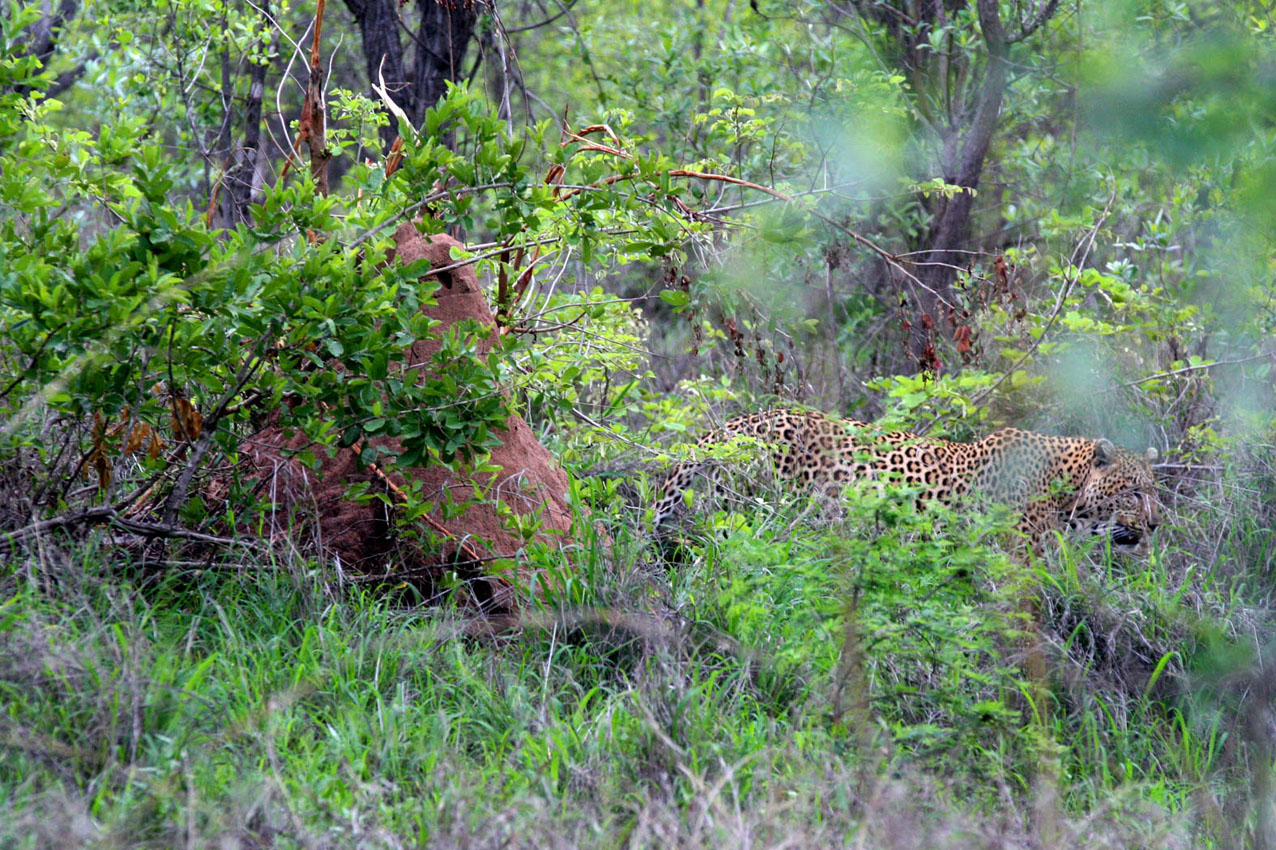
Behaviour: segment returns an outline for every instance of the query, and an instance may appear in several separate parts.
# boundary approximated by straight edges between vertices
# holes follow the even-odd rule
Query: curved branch
[[[1008,40],[1012,45],[1027,38],[1052,17],[1057,9],[1059,0],[1047,0],[1028,23],[1021,23],[1019,34]]]

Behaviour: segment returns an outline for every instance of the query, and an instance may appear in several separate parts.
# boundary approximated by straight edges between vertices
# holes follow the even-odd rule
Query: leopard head
[[[1160,511],[1151,464],[1157,460],[1158,454],[1155,448],[1149,448],[1143,455],[1117,448],[1107,439],[1099,439],[1093,443],[1093,456],[1089,459],[1087,476],[1068,512],[1067,523],[1075,530],[1108,537],[1114,547],[1127,552],[1141,551],[1160,522]]]

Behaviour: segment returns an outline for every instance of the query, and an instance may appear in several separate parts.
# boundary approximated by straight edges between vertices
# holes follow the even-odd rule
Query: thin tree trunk
[[[254,188],[257,184],[255,177],[258,165],[261,140],[262,105],[267,62],[251,64],[249,76],[249,90],[245,109],[243,142],[233,159],[236,163],[227,177],[231,180],[231,189],[234,200],[234,207],[232,211],[232,222],[247,219],[247,212],[253,200]],[[261,0],[263,15],[269,14],[268,0]]]

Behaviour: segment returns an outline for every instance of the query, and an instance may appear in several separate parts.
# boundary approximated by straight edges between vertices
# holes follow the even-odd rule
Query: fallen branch
[[[225,546],[237,545],[253,548],[256,544],[241,539],[222,537],[178,526],[144,522],[128,518],[121,514],[116,505],[97,507],[44,520],[6,534],[0,538],[0,551],[11,552],[21,543],[59,529],[83,526],[110,525],[135,534],[150,538],[178,538]]]

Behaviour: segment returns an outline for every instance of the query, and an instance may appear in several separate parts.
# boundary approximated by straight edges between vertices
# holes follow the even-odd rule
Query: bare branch
[[[56,517],[29,525],[0,537],[0,551],[11,552],[21,543],[59,529],[108,524],[148,538],[176,538],[226,546],[236,545],[250,547],[257,545],[253,541],[217,536],[177,526],[144,522],[124,517],[115,505],[106,505]]]
[[[1115,188],[1100,217],[1077,245],[1073,252],[1070,263],[1073,268],[1073,272],[1061,290],[1051,314],[1041,331],[1029,347],[993,384],[975,396],[971,401],[972,406],[976,405],[994,391],[1035,353],[1045,340],[1077,282],[1091,250],[1098,232],[1106,221],[1116,194]],[[933,426],[938,417],[927,425],[926,430]]]
[[[254,349],[246,358],[231,386],[227,389],[212,410],[204,419],[201,433],[187,462],[165,502],[162,517],[162,527],[174,527],[177,513],[184,502],[194,475],[209,447],[216,432],[218,424],[228,409],[232,400],[237,396],[262,362],[261,353],[273,335],[273,324],[259,339]]]
[[[1059,0],[1047,0],[1028,23],[1021,23],[1019,34],[1013,38],[1009,39],[1009,43],[1016,43],[1029,37],[1041,26],[1052,17],[1057,9]]]

